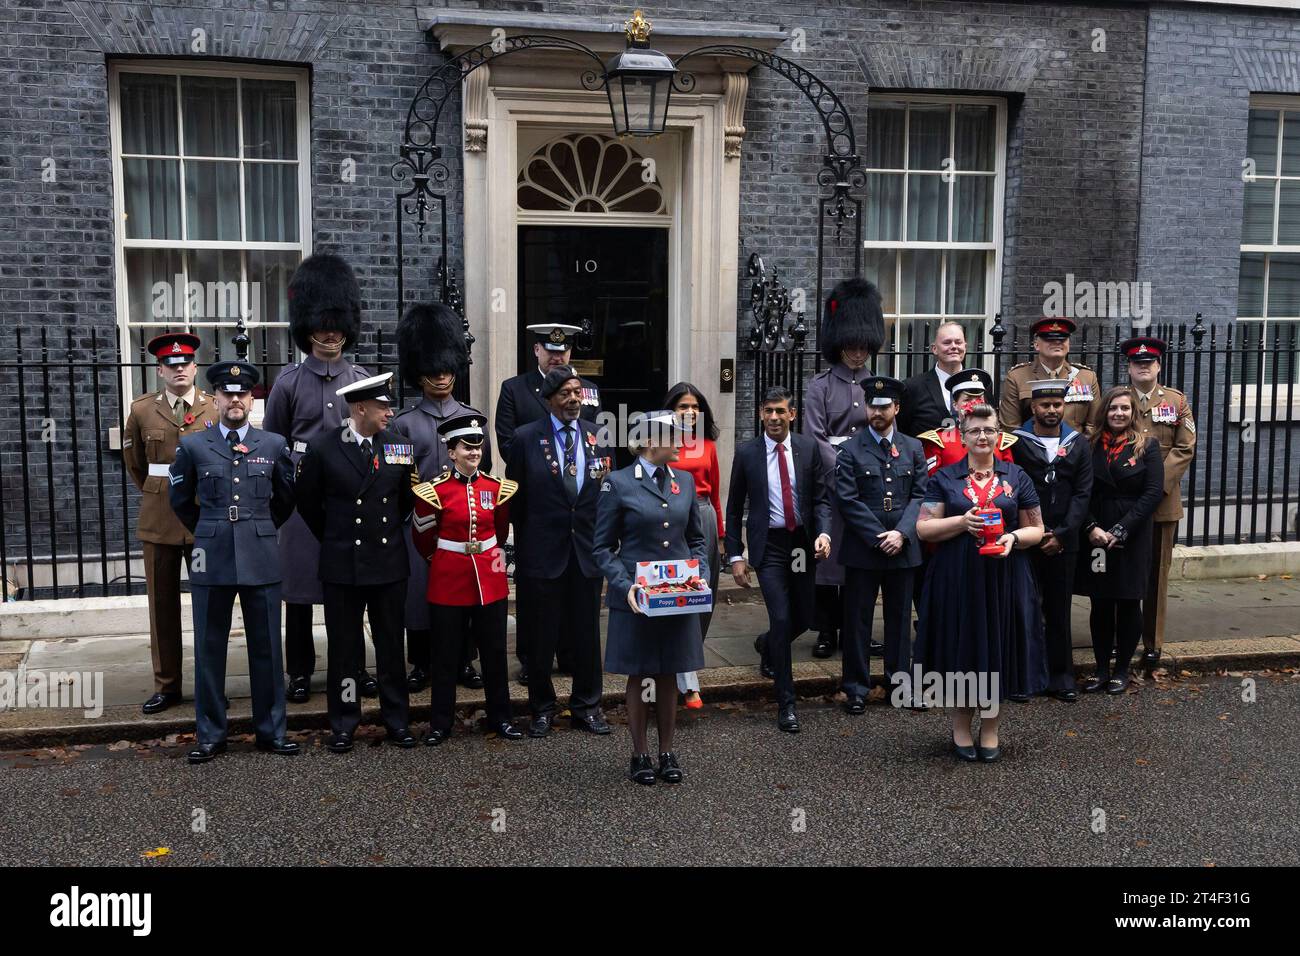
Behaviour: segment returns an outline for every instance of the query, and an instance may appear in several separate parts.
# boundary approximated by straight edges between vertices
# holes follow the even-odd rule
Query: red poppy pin
[[[891,453],[892,457],[897,458],[899,457],[899,452],[897,446],[891,446]]]
[[[1008,481],[1004,480],[1002,483],[1002,491],[1005,496],[1010,497],[1014,497],[1014,492]]]
[[[1068,454],[1068,449],[1062,447],[1058,447],[1057,452],[1057,457],[1066,457]]]
[[[594,447],[596,444],[597,439],[594,432],[588,432],[586,435],[586,440],[588,445]]]
[[[673,480],[670,485],[670,490],[673,495],[678,495],[680,492],[680,488],[676,480]]]
[[[183,423],[188,426],[194,423],[195,419],[195,415],[191,412],[184,415]]]
[[[379,469],[379,458],[377,454],[372,458],[372,469],[377,472]]]
[[[247,454],[249,450],[247,446],[242,443],[233,446],[233,450],[240,453]]]

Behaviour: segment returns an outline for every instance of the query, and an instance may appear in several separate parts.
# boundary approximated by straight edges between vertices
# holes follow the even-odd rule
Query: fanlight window
[[[589,213],[629,212],[658,214],[666,212],[663,190],[656,176],[646,181],[646,171],[653,169],[652,161],[646,161],[615,138],[591,134],[572,134],[553,141],[540,148],[528,159],[518,178],[517,199],[519,208],[526,210],[562,211]]]

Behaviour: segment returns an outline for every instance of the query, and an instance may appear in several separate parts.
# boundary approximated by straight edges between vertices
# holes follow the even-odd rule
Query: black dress
[[[1087,524],[1094,523],[1103,530],[1110,531],[1118,525],[1126,530],[1127,536],[1122,546],[1100,549],[1089,541],[1087,531],[1080,533],[1079,561],[1075,578],[1075,593],[1098,598],[1139,600],[1145,597],[1149,578],[1152,543],[1152,517],[1162,498],[1164,479],[1163,461],[1158,440],[1151,437],[1140,451],[1136,444],[1125,449],[1113,463],[1109,461],[1100,441],[1093,448],[1093,482]]]
[[[1034,695],[1047,689],[1048,675],[1040,602],[1027,552],[1015,549],[1004,559],[979,554],[979,542],[965,532],[939,544],[927,565],[919,612],[917,659],[923,674],[997,676],[998,700],[1014,695]],[[1001,510],[1006,533],[1018,529],[1018,511],[1039,507],[1039,498],[1030,477],[1014,463],[996,460],[994,481],[1005,484],[991,503]],[[923,502],[943,504],[945,518],[965,513],[973,504],[965,493],[969,470],[967,458],[932,474]]]

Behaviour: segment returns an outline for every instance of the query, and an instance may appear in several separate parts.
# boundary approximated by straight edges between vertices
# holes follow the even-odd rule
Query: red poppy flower
[[[183,421],[186,426],[190,425],[194,423],[195,417],[193,413],[189,411],[184,417]]]
[[[680,493],[680,488],[677,482],[674,480],[670,484],[671,494],[676,495]]]
[[[249,450],[247,446],[242,443],[233,446],[233,450],[237,452],[246,454]]]

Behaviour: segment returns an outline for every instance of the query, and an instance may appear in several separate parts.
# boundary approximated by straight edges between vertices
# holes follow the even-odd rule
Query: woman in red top
[[[669,389],[663,407],[676,413],[689,431],[673,467],[692,474],[696,491],[696,505],[705,535],[709,566],[705,578],[716,596],[720,566],[720,543],[725,539],[720,494],[720,472],[716,449],[718,430],[710,407],[702,392],[689,382],[680,382]],[[697,709],[703,707],[697,672],[677,674],[678,689],[684,695],[686,708]],[[712,614],[699,614],[702,639],[707,636]]]

